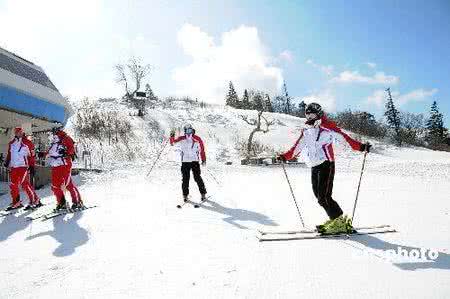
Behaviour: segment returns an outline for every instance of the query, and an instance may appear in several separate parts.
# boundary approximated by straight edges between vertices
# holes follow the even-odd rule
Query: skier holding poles
[[[345,142],[349,144],[353,150],[364,152],[369,152],[371,145],[368,143],[363,144],[353,139],[336,126],[334,122],[328,120],[320,105],[316,103],[310,103],[305,110],[306,118],[306,127],[301,131],[300,136],[292,148],[288,151],[278,156],[277,159],[285,162],[297,156],[301,153],[305,159],[306,164],[311,168],[311,179],[313,192],[319,203],[325,210],[329,218],[324,224],[317,226],[318,231],[323,234],[330,234],[349,233],[353,231],[352,222],[343,212],[339,205],[332,197],[332,192],[335,170],[333,143],[338,142]]]
[[[204,146],[202,139],[194,133],[195,131],[191,124],[187,124],[183,127],[185,135],[175,138],[175,130],[170,131],[170,143],[172,146],[176,143],[180,144],[181,157],[182,189],[183,198],[185,202],[188,200],[189,190],[190,171],[192,170],[194,178],[198,186],[201,196],[202,201],[206,200],[206,193],[207,193],[201,174],[200,165],[199,160],[202,166],[206,165],[206,158]]]

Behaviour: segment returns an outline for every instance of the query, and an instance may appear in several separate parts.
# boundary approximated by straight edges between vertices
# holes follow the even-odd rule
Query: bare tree
[[[145,77],[149,75],[151,68],[150,64],[143,64],[140,58],[132,56],[129,61],[127,65],[119,64],[115,65],[117,76],[116,81],[121,84],[123,84],[125,93],[124,97],[127,101],[131,100],[133,96],[140,88]],[[131,88],[132,85],[131,82],[134,82],[134,89]]]
[[[116,65],[115,66],[117,76],[116,81],[116,82],[124,85],[125,93],[124,98],[128,99],[127,100],[131,97],[131,93],[128,86],[128,81],[125,68],[124,65],[118,64]]]
[[[142,81],[150,72],[151,67],[147,64],[148,65],[143,65],[140,58],[132,57],[130,60],[128,65],[127,65],[131,75],[135,83],[135,92],[139,90],[141,86]]]
[[[250,125],[255,126],[255,127],[251,132],[248,139],[247,146],[247,157],[251,157],[252,146],[254,135],[255,133],[260,132],[266,133],[269,132],[269,127],[274,124],[274,120],[272,120],[268,121],[263,115],[263,111],[258,111],[258,115],[257,119],[251,119],[249,120],[247,116],[241,115],[239,115],[240,118]],[[262,123],[261,118],[263,120],[264,120],[266,129],[261,129]]]

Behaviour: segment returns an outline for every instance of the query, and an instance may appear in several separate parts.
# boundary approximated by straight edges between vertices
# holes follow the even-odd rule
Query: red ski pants
[[[10,173],[10,192],[12,199],[13,204],[17,203],[20,199],[20,192],[19,187],[21,186],[24,191],[26,192],[29,199],[29,203],[30,205],[39,203],[39,199],[33,187],[30,182],[30,178],[29,173],[27,167],[18,167],[16,168],[11,168]]]
[[[57,199],[57,203],[61,203],[64,197],[64,188],[70,192],[72,200],[72,203],[77,203],[81,201],[81,197],[79,192],[72,180],[71,175],[71,166],[65,165],[54,167],[52,169],[52,190]]]

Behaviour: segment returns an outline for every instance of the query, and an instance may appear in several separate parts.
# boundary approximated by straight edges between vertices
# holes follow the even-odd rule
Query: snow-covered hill
[[[349,239],[296,241],[261,243],[255,239],[255,230],[261,228],[284,229],[300,228],[299,218],[283,173],[279,167],[252,167],[239,165],[239,157],[234,147],[236,136],[246,138],[251,128],[237,116],[242,113],[252,115],[256,113],[215,106],[206,108],[183,107],[181,103],[169,110],[160,108],[153,109],[144,119],[131,117],[134,137],[129,146],[136,154],[136,159],[128,160],[123,147],[103,145],[109,171],[100,174],[84,173],[76,178],[86,204],[100,206],[82,213],[44,221],[27,222],[23,213],[0,219],[0,284],[1,298],[307,298],[448,298],[450,294],[450,201],[450,154],[415,148],[398,148],[373,141],[375,151],[368,155],[355,218],[355,225],[391,224],[400,232],[392,234],[353,237]],[[150,176],[146,175],[162,145],[162,132],[191,122],[206,144],[208,163],[201,171],[211,200],[199,209],[187,206],[180,210],[175,207],[180,202],[181,176],[175,148],[167,146]],[[344,146],[338,149],[334,196],[346,213],[351,213],[361,168],[362,155]],[[288,166],[287,170],[303,217],[308,227],[325,220],[325,214],[312,195],[309,169],[302,166]],[[273,114],[269,117],[277,121],[270,133],[257,135],[258,140],[277,151],[287,149],[295,140],[302,121],[290,116]],[[428,260],[387,256],[388,250],[412,252],[423,249]],[[41,211],[50,210],[54,204],[50,189],[46,188],[37,192],[47,204]],[[114,103],[104,104],[100,109],[117,109],[125,118],[132,111]],[[195,183],[191,181],[191,196],[194,201],[199,197]],[[1,207],[5,207],[10,199],[5,195],[0,198]],[[154,133],[155,120],[160,133]],[[224,161],[233,161],[233,165],[225,165]]]

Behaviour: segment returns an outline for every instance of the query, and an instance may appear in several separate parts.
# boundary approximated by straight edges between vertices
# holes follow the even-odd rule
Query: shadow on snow
[[[249,221],[256,222],[262,225],[267,226],[278,226],[278,224],[272,220],[267,216],[263,214],[243,209],[228,208],[217,203],[211,200],[207,200],[205,203],[200,206],[201,208],[227,216],[228,217],[223,218],[224,221],[240,229],[248,229],[248,227],[242,225],[236,222],[241,221]],[[209,202],[210,206],[208,204]]]

